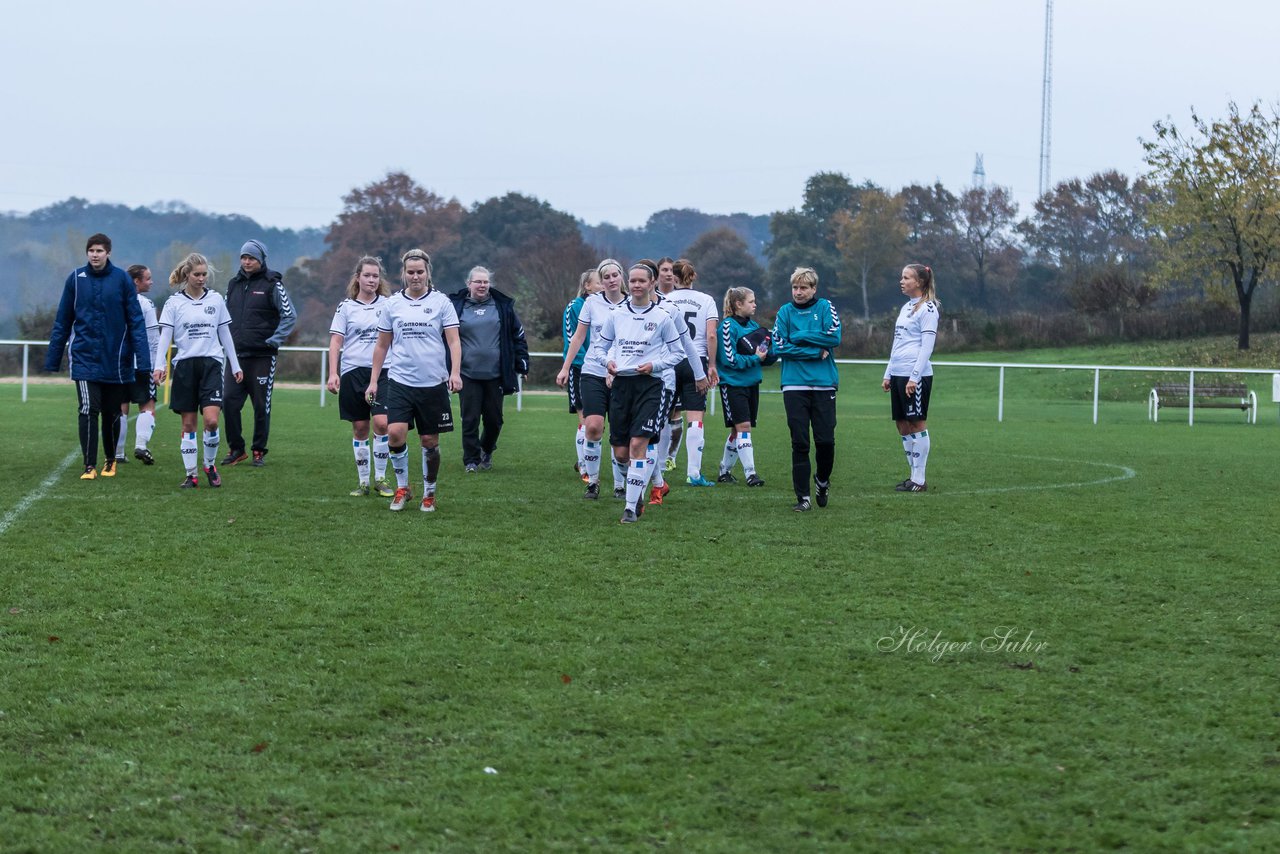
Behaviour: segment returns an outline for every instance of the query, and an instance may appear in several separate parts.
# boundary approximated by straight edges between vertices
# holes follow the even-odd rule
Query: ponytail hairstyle
[[[929,266],[917,263],[906,264],[907,268],[913,270],[918,279],[921,283],[922,289],[921,299],[912,310],[913,315],[926,302],[932,302],[937,310],[941,310],[941,305],[938,299],[932,270]]]
[[[379,275],[379,283],[377,294],[383,296],[388,296],[390,291],[385,272],[381,259],[374,256],[365,255],[360,258],[356,264],[352,277],[347,285],[347,298],[355,300],[359,292],[359,277],[365,265],[372,265],[377,267]]]
[[[205,283],[206,288],[211,287],[213,274],[217,272],[203,255],[192,252],[170,273],[169,282],[171,287],[181,288],[185,286],[187,279],[192,271],[199,266],[205,266],[210,274]]]
[[[731,287],[726,291],[723,303],[723,316],[726,318],[738,315],[737,309],[746,302],[746,300],[754,296],[753,290],[745,287]]]
[[[407,285],[404,281],[404,268],[409,260],[421,260],[425,263],[428,289],[433,288],[432,269],[432,264],[429,254],[420,248],[412,248],[404,253],[401,258],[402,272],[401,271],[402,283]]]
[[[580,276],[577,293],[577,298],[582,298],[588,295],[587,288],[593,278],[600,278],[596,269],[592,269],[583,272]]]
[[[679,280],[678,288],[691,288],[697,276],[696,270],[691,262],[686,259],[679,259],[673,263],[673,271]]]
[[[144,274],[148,269],[147,265],[135,264],[128,267],[127,270],[129,276],[135,283],[141,280]]]

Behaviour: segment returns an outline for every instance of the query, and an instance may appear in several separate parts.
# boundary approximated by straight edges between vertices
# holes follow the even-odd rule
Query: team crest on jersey
[[[651,321],[644,324],[644,330],[647,332],[652,332],[656,330],[657,324]]]
[[[213,306],[206,306],[204,309],[204,313],[208,315],[212,315],[216,314],[216,308]]]

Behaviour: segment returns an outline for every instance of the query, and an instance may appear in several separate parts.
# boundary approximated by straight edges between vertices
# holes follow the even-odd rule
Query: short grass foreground
[[[161,413],[153,468],[131,461],[114,480],[78,481],[73,388],[0,386],[0,781],[0,848],[7,850],[675,850],[1275,850],[1280,844],[1280,734],[1275,653],[1280,432],[1273,403],[1248,427],[1236,411],[1146,423],[1144,396],[1109,404],[1092,426],[1087,377],[1073,400],[1023,380],[996,423],[993,372],[950,370],[936,387],[928,493],[893,493],[906,470],[875,367],[845,371],[831,506],[795,514],[780,396],[766,394],[755,446],[766,488],[674,486],[665,505],[622,527],[620,501],[585,502],[573,470],[572,422],[559,395],[508,401],[507,426],[491,472],[464,474],[456,435],[445,437],[438,513],[388,513],[386,499],[347,497],[355,480],[348,430],[313,392],[278,390],[268,466],[226,469],[223,488],[182,491],[175,415]],[[712,475],[724,429],[710,418],[706,471]],[[418,455],[411,454],[414,494],[420,494]]]

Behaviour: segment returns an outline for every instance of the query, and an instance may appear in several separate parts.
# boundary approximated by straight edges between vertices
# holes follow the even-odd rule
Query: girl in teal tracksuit
[[[716,350],[716,360],[720,380],[719,387],[725,424],[731,431],[725,445],[718,482],[731,483],[736,481],[732,469],[736,461],[741,460],[748,487],[764,486],[764,482],[756,473],[751,433],[757,419],[759,402],[759,387],[762,380],[762,365],[770,364],[777,359],[771,352],[769,333],[755,322],[756,298],[750,288],[730,288],[726,293],[723,305],[723,320],[720,325]]]
[[[792,301],[779,308],[773,331],[773,346],[782,361],[781,384],[792,445],[792,476],[797,502],[792,509],[803,513],[811,508],[809,481],[811,471],[809,453],[811,428],[817,469],[814,479],[817,505],[826,508],[835,452],[836,398],[838,376],[833,350],[841,342],[841,323],[838,314],[828,300],[816,296],[819,275],[811,268],[797,268],[791,276]]]

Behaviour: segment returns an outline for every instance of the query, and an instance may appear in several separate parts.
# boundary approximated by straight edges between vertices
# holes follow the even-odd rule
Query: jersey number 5
[[[696,328],[694,323],[694,319],[697,315],[697,311],[689,311],[684,313],[684,318],[685,318],[691,340],[696,340]]]

